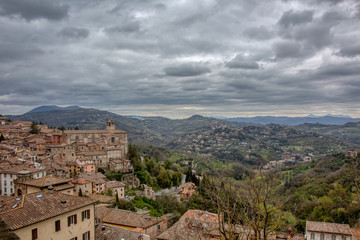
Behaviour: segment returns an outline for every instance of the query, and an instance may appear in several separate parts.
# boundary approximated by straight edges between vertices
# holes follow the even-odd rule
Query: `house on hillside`
[[[0,201],[0,218],[12,232],[16,234],[21,239],[51,239],[55,240],[74,239],[95,240],[95,234],[94,201],[87,198],[78,197],[51,191],[43,191],[36,193],[28,194],[18,198],[12,197],[4,201]]]
[[[321,222],[307,221],[306,224],[306,240],[354,240],[352,236],[353,236],[353,232],[348,224],[343,224],[333,223]]]

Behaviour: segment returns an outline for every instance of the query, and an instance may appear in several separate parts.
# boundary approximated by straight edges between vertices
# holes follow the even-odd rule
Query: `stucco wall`
[[[324,233],[324,240],[333,240],[332,237],[334,235],[336,236],[336,240],[352,240],[351,237],[351,236],[336,234],[334,234]],[[315,235],[314,238],[315,236],[314,240],[321,240],[321,233],[319,232],[313,232]],[[312,232],[308,231],[306,231],[306,240],[312,240],[311,238],[311,234]],[[344,237],[345,237],[345,239],[341,238]]]
[[[76,237],[80,240],[82,239],[82,234],[90,230],[90,239],[93,240],[95,239],[94,204],[68,213],[34,224],[14,231],[22,240],[31,240],[32,236],[32,229],[37,228],[39,240],[45,239],[62,240],[68,240],[72,238]],[[77,214],[77,224],[68,227],[68,222],[67,217],[76,214]],[[90,209],[90,219],[86,219],[82,221],[81,212],[88,209]],[[60,220],[61,231],[55,232],[55,221]]]

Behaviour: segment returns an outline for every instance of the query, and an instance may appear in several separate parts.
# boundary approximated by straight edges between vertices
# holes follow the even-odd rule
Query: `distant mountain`
[[[237,122],[252,123],[265,125],[268,124],[278,124],[283,125],[294,126],[306,123],[317,123],[331,125],[341,125],[345,124],[349,122],[360,122],[360,118],[352,118],[348,116],[340,116],[332,115],[320,116],[310,115],[306,117],[283,117],[263,116],[259,116],[247,118],[241,117],[235,118],[231,118],[223,119],[228,121]]]
[[[50,108],[40,108],[41,111],[30,112],[20,115],[9,115],[8,117],[13,120],[42,122],[52,127],[57,127],[64,126],[65,128],[94,129],[105,129],[105,122],[110,119],[114,120],[116,123],[116,128],[128,132],[128,138],[130,142],[144,145],[151,144],[157,146],[163,146],[169,141],[175,137],[195,131],[201,130],[210,129],[212,123],[218,123],[225,124],[230,127],[236,127],[243,126],[243,123],[229,122],[216,119],[203,117],[198,115],[185,119],[178,119],[174,120],[163,117],[158,117],[122,116],[111,112],[94,109],[79,108],[70,110],[60,109],[62,110],[49,110]]]
[[[24,114],[29,114],[33,113],[44,112],[62,110],[74,110],[82,108],[78,106],[74,106],[62,107],[64,108],[54,105],[50,105],[48,106],[41,106],[37,107],[26,113]]]

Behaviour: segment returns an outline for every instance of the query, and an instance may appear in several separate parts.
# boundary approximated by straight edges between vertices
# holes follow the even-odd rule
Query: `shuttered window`
[[[56,222],[55,220],[55,231],[57,232],[61,230],[60,221],[61,220],[57,220]]]
[[[32,240],[37,240],[38,239],[38,235],[37,228],[33,229],[32,230]]]

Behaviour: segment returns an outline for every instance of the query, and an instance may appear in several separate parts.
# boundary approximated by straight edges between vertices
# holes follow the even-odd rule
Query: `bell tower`
[[[115,121],[111,120],[110,120],[106,122],[106,130],[115,130]]]

